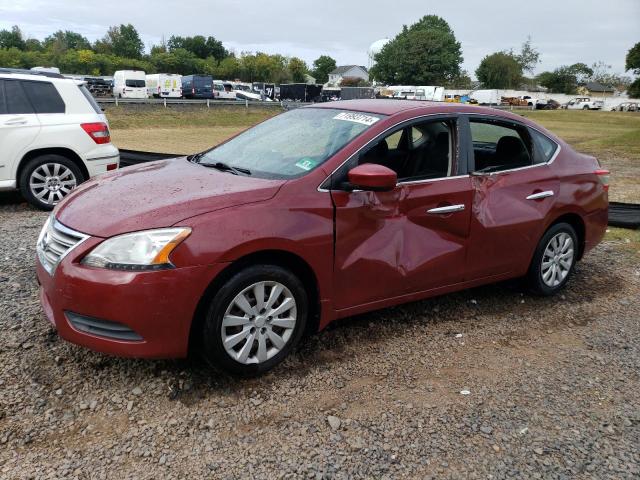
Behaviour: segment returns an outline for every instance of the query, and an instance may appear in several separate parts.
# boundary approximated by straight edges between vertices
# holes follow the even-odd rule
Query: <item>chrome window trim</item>
[[[536,127],[522,123],[517,120],[506,118],[499,115],[485,113],[467,112],[457,112],[445,113],[441,112],[417,116],[411,119],[398,122],[386,129],[357,150],[352,154],[329,174],[318,186],[316,190],[319,192],[328,192],[332,191],[321,187],[331,176],[362,150],[379,139],[389,131],[397,127],[403,123],[410,122],[424,118],[436,116],[444,116],[454,114],[458,116],[474,116],[491,117],[506,122],[512,122],[526,128],[530,128],[534,130],[547,138],[556,145],[556,151],[549,161],[537,164],[528,165],[528,166],[494,172],[490,172],[484,175],[489,176],[518,171],[549,165],[553,163],[559,154],[562,148],[558,143]],[[398,185],[406,185],[426,183],[436,181],[468,177],[472,175],[469,174],[455,176],[406,182],[398,182]],[[354,190],[351,192],[358,192],[362,190]]]

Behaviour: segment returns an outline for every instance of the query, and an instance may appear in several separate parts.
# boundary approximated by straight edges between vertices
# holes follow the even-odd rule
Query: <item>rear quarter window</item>
[[[530,129],[530,133],[534,144],[534,162],[536,164],[549,162],[553,157],[558,148],[558,145],[550,139],[536,130]]]
[[[57,90],[52,83],[39,81],[21,81],[22,85],[36,113],[40,114],[55,113],[65,113],[66,107],[64,102]]]

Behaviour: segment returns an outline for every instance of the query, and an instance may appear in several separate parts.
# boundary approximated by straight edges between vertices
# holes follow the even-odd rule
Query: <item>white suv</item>
[[[20,189],[24,198],[38,208],[50,210],[77,185],[91,177],[119,167],[119,151],[111,142],[107,119],[82,82],[66,78],[54,73],[34,72],[0,68],[0,190]]]

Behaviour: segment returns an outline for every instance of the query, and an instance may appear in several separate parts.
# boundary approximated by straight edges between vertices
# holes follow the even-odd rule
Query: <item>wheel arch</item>
[[[308,323],[306,327],[305,335],[313,334],[318,331],[320,322],[320,294],[317,276],[308,262],[298,255],[286,250],[270,249],[249,253],[233,261],[213,279],[206,289],[197,306],[191,323],[189,339],[189,351],[191,352],[199,341],[198,334],[203,324],[209,303],[219,288],[234,275],[244,269],[259,264],[276,265],[290,270],[301,280],[309,297],[309,310]]]
[[[83,175],[85,180],[89,179],[89,173],[85,164],[77,153],[71,149],[63,147],[52,147],[50,148],[45,148],[35,149],[28,152],[21,159],[16,172],[16,184],[17,188],[20,188],[20,178],[23,170],[27,163],[34,158],[36,158],[43,155],[52,154],[63,156],[67,158],[77,165]]]
[[[578,251],[577,260],[582,259],[585,250],[586,232],[586,225],[581,215],[571,212],[569,213],[565,213],[554,219],[547,227],[544,232],[553,226],[559,223],[566,223],[572,226],[575,231],[578,238]]]

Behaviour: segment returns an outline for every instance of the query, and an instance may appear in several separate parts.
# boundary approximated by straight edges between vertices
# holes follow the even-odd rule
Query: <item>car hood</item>
[[[187,218],[225,208],[267,200],[273,197],[285,181],[260,179],[228,173],[189,162],[184,156],[179,158],[156,161],[122,169],[110,174],[100,176],[83,184],[57,206],[53,213],[61,223],[75,230],[92,236],[107,237],[133,231],[171,226]]]

